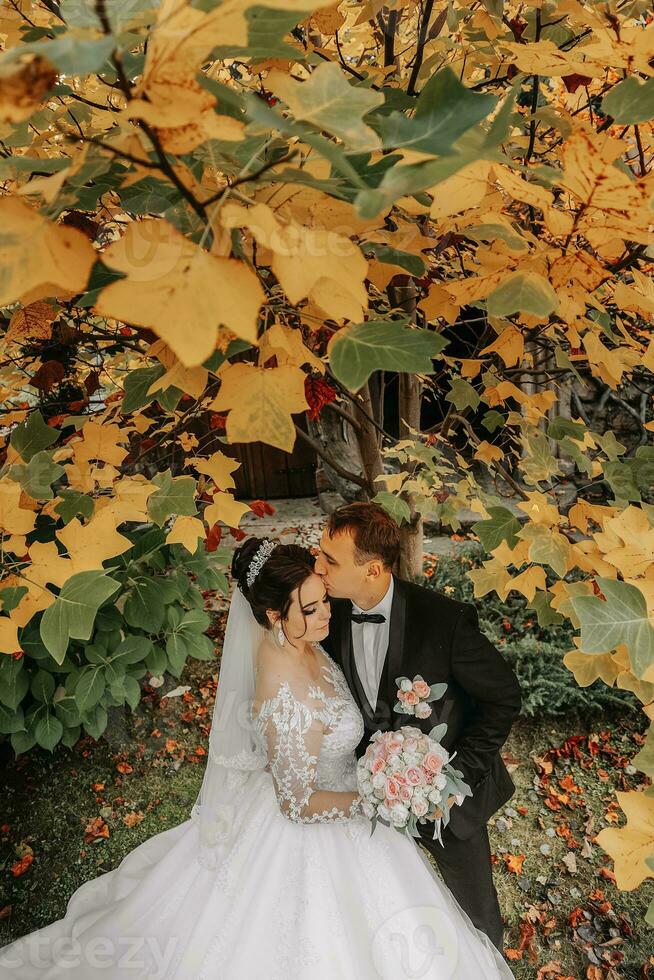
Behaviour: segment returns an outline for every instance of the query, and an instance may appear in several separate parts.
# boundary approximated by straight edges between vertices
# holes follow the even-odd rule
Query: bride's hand
[[[437,819],[443,815],[442,809],[439,805],[435,810],[428,814],[425,819],[431,820],[432,819]],[[450,796],[448,800],[448,806],[451,808],[456,801],[456,796]]]

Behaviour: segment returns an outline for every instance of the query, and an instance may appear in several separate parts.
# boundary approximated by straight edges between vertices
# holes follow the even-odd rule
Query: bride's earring
[[[282,646],[284,645],[285,637],[283,629],[281,625],[280,625],[277,632],[277,637],[279,645]]]

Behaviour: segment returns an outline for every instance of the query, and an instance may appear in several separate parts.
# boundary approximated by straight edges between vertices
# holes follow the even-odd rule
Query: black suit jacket
[[[381,677],[375,711],[371,710],[355,667],[351,633],[351,600],[331,599],[332,616],[329,635],[322,644],[342,669],[364,719],[365,733],[356,751],[358,758],[362,755],[374,731],[413,725],[427,733],[436,725],[446,721],[448,728],[442,742],[449,752],[458,752],[451,765],[462,771],[473,792],[461,805],[451,807],[449,828],[456,837],[465,839],[471,836],[514,794],[515,786],[499,753],[521,708],[521,690],[514,671],[479,628],[477,610],[473,604],[453,599],[443,593],[395,577],[388,647]],[[395,712],[393,707],[397,700],[397,677],[406,676],[411,679],[420,673],[428,684],[446,682],[448,687],[442,699],[432,702],[432,713],[426,720]],[[430,841],[434,830],[419,824],[422,836]]]

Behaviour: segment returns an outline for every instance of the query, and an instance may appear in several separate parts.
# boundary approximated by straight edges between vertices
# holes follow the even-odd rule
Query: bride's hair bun
[[[266,613],[267,609],[277,610],[284,619],[289,611],[292,590],[301,585],[304,580],[313,573],[315,559],[309,550],[299,545],[277,543],[276,547],[260,568],[251,586],[247,583],[247,575],[255,555],[262,544],[272,539],[252,537],[247,539],[235,549],[232,560],[231,575],[249,602],[257,622],[266,628],[270,626]]]

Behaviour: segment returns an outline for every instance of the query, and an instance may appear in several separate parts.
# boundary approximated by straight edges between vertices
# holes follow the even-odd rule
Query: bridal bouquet
[[[463,774],[450,764],[456,753],[450,755],[440,742],[447,726],[436,726],[428,736],[416,727],[404,726],[399,729],[374,733],[364,755],[358,760],[357,771],[358,789],[362,799],[362,810],[373,823],[373,832],[378,820],[414,837],[419,837],[418,822],[426,824],[436,806],[441,808],[442,816],[435,819],[433,839],[438,839],[442,846],[441,830],[449,822],[450,810],[448,802],[450,796],[454,796],[457,805],[461,805],[465,797],[472,795],[472,790],[462,779]]]

